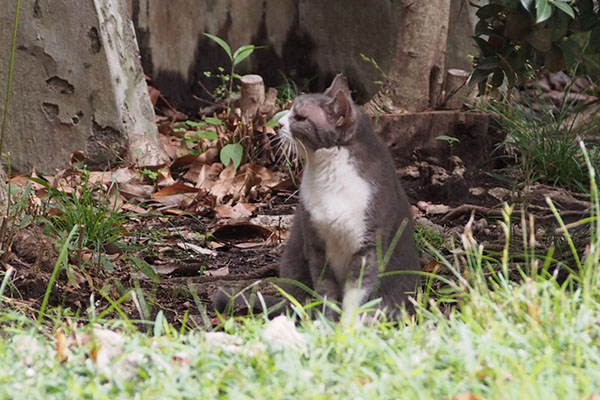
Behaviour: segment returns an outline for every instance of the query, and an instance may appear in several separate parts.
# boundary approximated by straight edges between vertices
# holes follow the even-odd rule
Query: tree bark
[[[446,76],[443,104],[442,107],[446,109],[452,109],[457,110],[461,109],[466,99],[470,93],[470,86],[466,85],[470,74],[466,71],[457,69],[448,69]]]
[[[239,102],[242,115],[242,120],[246,123],[252,121],[256,116],[260,106],[265,102],[265,89],[263,80],[261,76],[252,74],[242,76],[241,81],[241,97]]]
[[[152,105],[139,59],[138,48],[125,4],[120,0],[61,1],[38,0],[21,2],[15,58],[15,75],[12,84],[12,99],[8,117],[4,151],[11,152],[11,170],[29,173],[34,167],[38,173],[50,174],[67,167],[72,153],[81,151],[85,153],[88,168],[104,169],[122,161],[125,156],[145,167],[157,167],[167,162],[169,158],[160,146]],[[16,12],[15,2],[7,1],[0,9],[0,92],[6,94],[6,70],[11,52],[12,29]],[[148,158],[146,153],[152,148],[156,157]],[[140,148],[134,144],[145,144]]]
[[[384,84],[381,89],[364,107],[366,112],[371,115],[377,115],[383,112],[396,112],[401,111],[416,112],[437,107],[438,99],[442,89],[445,65],[444,66],[450,11],[450,0],[402,0],[403,9],[391,65]]]

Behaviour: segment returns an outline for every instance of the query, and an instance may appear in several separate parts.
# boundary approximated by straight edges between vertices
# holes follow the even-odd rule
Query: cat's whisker
[[[274,145],[276,150],[277,156],[276,164],[280,164],[287,150],[287,141],[281,136],[277,136],[275,142],[274,140]]]
[[[297,141],[297,145],[298,144],[302,147],[303,152],[304,153],[300,156],[306,160],[308,160],[308,157],[307,157],[309,153],[306,147],[303,142]],[[296,154],[300,154],[298,151],[298,149],[296,145]]]

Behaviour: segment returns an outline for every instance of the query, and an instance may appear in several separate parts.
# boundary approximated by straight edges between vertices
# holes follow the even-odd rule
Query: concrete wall
[[[193,96],[206,97],[199,81],[209,89],[214,88],[214,82],[204,77],[203,72],[207,70],[214,71],[219,66],[228,66],[228,61],[221,49],[201,34],[207,32],[221,36],[235,48],[244,44],[266,45],[247,62],[240,65],[240,72],[259,72],[272,87],[282,82],[281,72],[299,83],[312,78],[310,90],[321,90],[336,73],[343,72],[349,76],[350,84],[357,93],[360,100],[366,100],[378,89],[374,81],[383,79],[381,73],[360,58],[360,53],[374,58],[383,70],[387,70],[395,43],[397,24],[401,11],[401,2],[396,0],[372,0],[368,2],[341,0],[128,0],[141,49],[144,68],[154,79],[158,88],[171,97],[183,109],[194,112],[201,104]],[[466,55],[473,52],[469,36],[473,26],[469,19],[469,8],[467,0],[452,0],[452,19],[448,57],[448,67],[466,68],[470,65]]]

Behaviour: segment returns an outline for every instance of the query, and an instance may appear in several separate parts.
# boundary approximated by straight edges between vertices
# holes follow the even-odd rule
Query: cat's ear
[[[341,127],[348,124],[354,118],[352,106],[352,101],[342,90],[338,90],[335,94],[332,100],[332,109],[334,116],[336,120],[336,126]]]
[[[347,98],[351,100],[351,95],[350,90],[348,86],[347,78],[342,74],[338,74],[334,79],[329,87],[324,91],[324,95],[330,97],[334,97],[338,91],[343,91]]]

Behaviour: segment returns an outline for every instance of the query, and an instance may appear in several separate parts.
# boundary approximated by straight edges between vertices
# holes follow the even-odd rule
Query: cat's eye
[[[296,114],[295,113],[293,117],[294,119],[295,120],[299,122],[305,121],[306,119],[306,117],[301,115]]]

